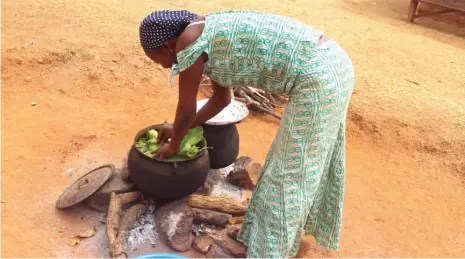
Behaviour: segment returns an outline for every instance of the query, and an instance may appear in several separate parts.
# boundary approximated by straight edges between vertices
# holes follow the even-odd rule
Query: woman
[[[286,257],[295,256],[300,242],[300,235],[302,231],[315,236],[318,243],[329,249],[338,249],[341,229],[344,187],[345,157],[345,123],[348,106],[354,83],[353,67],[349,57],[337,43],[324,37],[323,33],[295,20],[281,16],[249,11],[227,11],[201,16],[185,11],[159,11],[151,14],[142,21],[140,28],[140,38],[143,49],[152,60],[166,68],[171,68],[171,78],[179,73],[179,99],[174,124],[166,126],[160,135],[160,141],[172,138],[155,154],[162,158],[174,154],[179,148],[181,140],[190,128],[201,125],[221,111],[232,100],[228,88],[245,85],[256,87],[274,93],[287,94],[289,98],[288,106],[265,163],[250,204],[238,239],[248,246],[248,257]],[[211,78],[214,92],[206,105],[196,114],[196,98],[202,73]]]

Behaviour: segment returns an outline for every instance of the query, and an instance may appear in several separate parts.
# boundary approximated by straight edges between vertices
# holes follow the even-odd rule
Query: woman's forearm
[[[179,104],[176,113],[175,122],[174,120],[171,142],[175,147],[179,148],[182,140],[183,138],[187,133],[190,128],[190,126],[195,119],[196,114],[195,109],[191,109],[184,106],[179,106]]]

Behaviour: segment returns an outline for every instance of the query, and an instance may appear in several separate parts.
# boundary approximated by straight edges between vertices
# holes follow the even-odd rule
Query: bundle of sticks
[[[274,95],[263,90],[256,88],[248,86],[242,86],[234,88],[233,93],[234,99],[241,102],[245,103],[249,108],[263,112],[268,114],[280,120],[281,116],[275,113],[274,110],[275,108],[280,107],[276,100],[278,98],[286,99],[284,96],[278,95]],[[204,76],[199,86],[211,86],[210,79]]]

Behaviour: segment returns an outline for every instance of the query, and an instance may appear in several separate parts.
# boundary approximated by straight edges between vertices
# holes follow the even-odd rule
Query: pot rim
[[[144,128],[137,133],[133,141],[132,145],[135,150],[145,158],[159,162],[170,164],[177,164],[189,162],[198,158],[205,153],[206,149],[202,149],[197,155],[191,158],[185,160],[179,161],[169,161],[163,160],[153,157],[149,157],[143,153],[136,147],[136,143],[143,134],[152,129],[158,130],[160,128],[165,124],[155,124]],[[207,147],[207,143],[205,138],[203,135],[202,138],[201,142],[203,142],[204,146]]]

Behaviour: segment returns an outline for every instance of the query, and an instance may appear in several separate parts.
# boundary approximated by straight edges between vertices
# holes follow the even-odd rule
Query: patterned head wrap
[[[140,25],[139,31],[141,44],[145,52],[151,52],[155,51],[170,39],[179,36],[183,31],[198,15],[185,10],[179,11],[173,11],[163,10],[154,12],[144,18]]]

